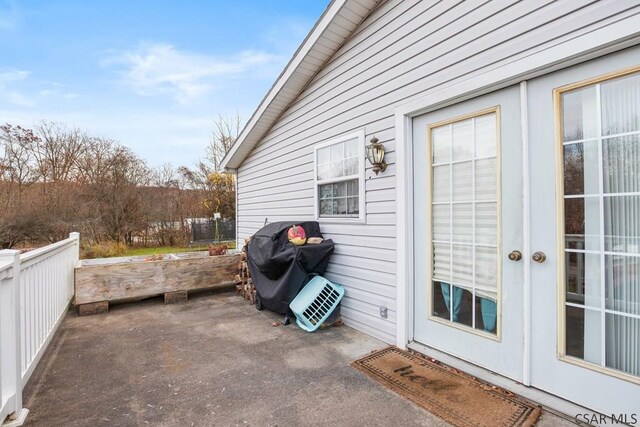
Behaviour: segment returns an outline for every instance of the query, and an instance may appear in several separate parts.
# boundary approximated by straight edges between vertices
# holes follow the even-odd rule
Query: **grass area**
[[[174,253],[186,252],[205,251],[208,249],[208,245],[204,245],[189,247],[180,246],[158,247],[128,247],[122,243],[110,242],[103,243],[81,248],[81,259],[106,258],[128,256],[147,256]],[[235,249],[237,245],[233,241],[219,243],[227,245],[228,249]]]
[[[132,248],[128,248],[125,253],[120,256],[145,256],[159,254],[164,254],[186,252],[205,251],[209,247],[206,245],[204,246],[182,247],[152,247]],[[235,242],[226,242],[229,249],[235,249]]]

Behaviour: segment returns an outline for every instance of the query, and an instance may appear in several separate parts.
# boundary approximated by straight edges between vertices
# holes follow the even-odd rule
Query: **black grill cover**
[[[287,236],[288,229],[294,225],[303,227],[307,237],[322,237],[318,223],[314,221],[307,222],[276,222],[268,224],[253,235],[248,244],[247,252],[249,269],[259,297],[264,307],[272,311],[282,314],[287,314],[290,303],[309,280],[309,275],[313,273],[323,275],[334,249],[334,244],[332,240],[325,240],[319,244],[306,244],[302,246],[296,246],[289,242]]]

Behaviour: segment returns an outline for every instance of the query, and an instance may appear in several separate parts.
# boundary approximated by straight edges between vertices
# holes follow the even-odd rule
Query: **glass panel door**
[[[561,108],[561,130],[563,150],[564,223],[565,317],[565,355],[636,376],[640,376],[640,72],[556,92]]]
[[[523,261],[509,261],[507,254],[513,250],[522,251],[522,154],[519,86],[514,86],[426,114],[413,119],[414,239],[414,338],[416,342],[468,361],[518,381],[522,381],[523,347]]]
[[[530,187],[530,252],[544,252],[547,259],[530,259],[531,295],[531,385],[575,403],[608,414],[635,413],[640,404],[640,65],[640,47],[634,47],[527,81]]]

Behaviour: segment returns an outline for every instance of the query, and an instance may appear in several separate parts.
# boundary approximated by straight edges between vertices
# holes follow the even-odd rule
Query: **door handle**
[[[544,263],[546,260],[546,255],[543,253],[545,252],[537,251],[532,256],[532,260],[538,263]]]
[[[520,261],[522,258],[522,253],[516,249],[508,254],[508,259],[512,261]]]

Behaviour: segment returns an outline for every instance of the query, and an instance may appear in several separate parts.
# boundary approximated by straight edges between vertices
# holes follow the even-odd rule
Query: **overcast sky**
[[[84,129],[93,135],[112,138],[131,148],[154,167],[164,163],[191,166],[201,157],[218,114],[233,115],[237,110],[244,120],[248,119],[273,82],[327,5],[329,0],[138,1],[38,0],[0,0],[0,124],[7,122],[29,127],[43,119],[61,122]]]

